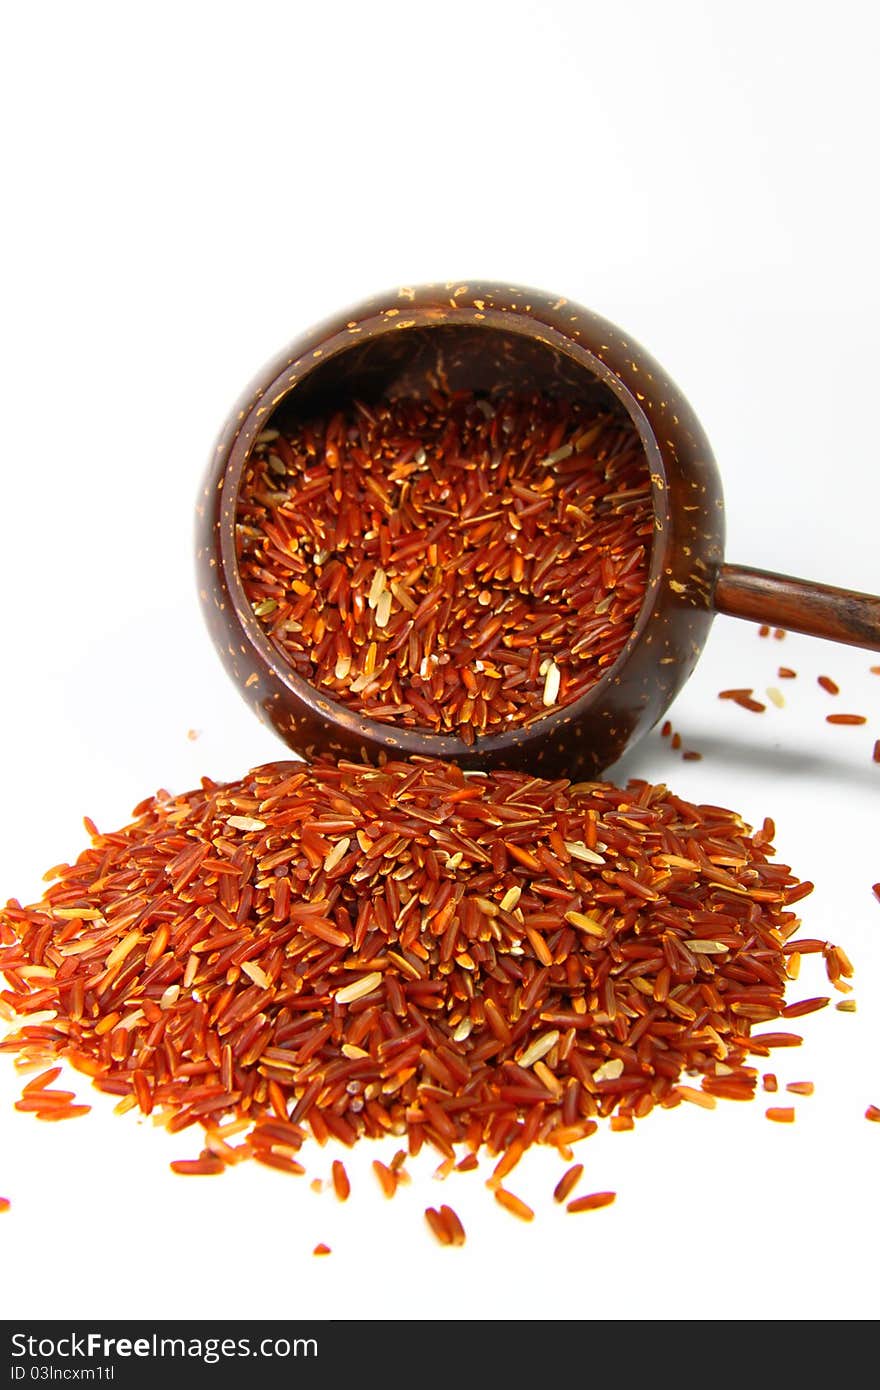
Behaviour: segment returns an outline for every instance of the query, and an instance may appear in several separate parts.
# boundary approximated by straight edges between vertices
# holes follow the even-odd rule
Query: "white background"
[[[34,898],[43,869],[83,848],[82,813],[112,830],[147,791],[236,775],[282,751],[229,684],[202,629],[192,572],[192,513],[202,469],[227,410],[262,362],[311,323],[387,286],[463,276],[532,284],[592,306],[641,340],[683,386],[711,438],[726,484],[730,560],[878,592],[877,310],[877,12],[872,3],[570,3],[168,4],[80,3],[8,6],[0,46],[3,277],[0,763],[0,894]],[[347,1207],[297,1181],[248,1164],[215,1181],[174,1178],[166,1165],[198,1143],[113,1114],[100,1096],[87,1119],[50,1129],[11,1109],[19,1087],[10,1057],[0,1057],[0,1190],[14,1205],[0,1220],[0,1297],[5,1317],[244,1316],[671,1318],[876,1317],[880,1130],[862,1115],[880,1096],[880,928],[878,828],[880,678],[867,673],[879,656],[800,638],[763,642],[752,625],[719,618],[705,656],[671,716],[704,761],[683,764],[654,733],[628,756],[623,772],[667,780],[682,794],[777,819],[779,856],[818,887],[802,907],[806,933],[840,941],[857,963],[855,1016],[829,1010],[804,1020],[805,1047],[773,1059],[780,1078],[816,1081],[792,1128],[768,1124],[758,1103],[655,1113],[632,1134],[603,1134],[583,1145],[584,1190],[617,1189],[616,1206],[570,1218],[549,1199],[563,1165],[535,1150],[508,1183],[539,1210],[529,1228],[495,1206],[478,1173],[433,1183],[431,1158],[413,1166],[414,1183],[386,1204],[368,1167],[375,1151],[364,1143],[347,1160],[355,1188]],[[470,1234],[464,1251],[436,1248],[420,1213],[442,1199],[457,1207]],[[729,685],[781,686],[787,706],[754,716],[715,699]],[[867,729],[829,728],[823,718],[833,707],[871,715]],[[820,972],[805,967],[791,998],[822,991]],[[331,1153],[311,1150],[309,1176],[327,1176]],[[824,671],[844,688],[835,702],[814,683]],[[799,669],[797,682],[774,679],[780,661]],[[334,1249],[323,1262],[310,1254],[319,1239]]]

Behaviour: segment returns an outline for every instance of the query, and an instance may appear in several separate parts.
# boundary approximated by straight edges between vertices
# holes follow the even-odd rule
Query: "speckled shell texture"
[[[198,499],[196,547],[199,594],[206,622],[224,665],[249,705],[293,750],[307,758],[321,752],[361,760],[418,755],[451,758],[469,768],[506,767],[581,780],[597,776],[660,718],[695,666],[713,618],[712,593],[723,554],[723,502],[718,474],[706,437],[686,400],[652,357],[629,336],[589,309],[537,290],[484,282],[404,287],[367,301],[306,332],[261,371],[223,426]],[[257,435],[287,412],[318,405],[332,384],[334,399],[413,389],[440,358],[452,388],[486,389],[493,385],[528,384],[578,395],[609,389],[632,417],[644,444],[652,478],[655,525],[648,592],[630,640],[614,666],[584,697],[529,726],[481,740],[469,749],[460,739],[373,721],[339,705],[298,677],[269,641],[244,596],[235,559],[235,509],[242,471]]]

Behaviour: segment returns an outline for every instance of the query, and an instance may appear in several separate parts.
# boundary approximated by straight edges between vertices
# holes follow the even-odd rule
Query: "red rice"
[[[53,1067],[44,1071],[24,1085],[22,1093],[24,1097],[45,1091],[56,1080],[61,1076],[62,1067]]]
[[[441,1205],[440,1210],[440,1215],[450,1235],[450,1243],[455,1246],[463,1246],[466,1242],[466,1235],[465,1230],[456,1212],[447,1205]]]
[[[830,1002],[830,997],[822,996],[799,1001],[786,1006],[783,1010],[783,1017],[788,1018],[802,1016],[819,1010],[827,1006]]]
[[[750,1046],[753,1051],[775,1048],[785,1048],[799,1046],[803,1040],[800,1034],[779,1032],[752,1035]]]
[[[372,1166],[378,1180],[384,1196],[389,1199],[395,1195],[397,1188],[397,1173],[379,1160],[374,1160]]]
[[[446,1172],[456,1165],[456,1144],[495,1154],[497,1184],[531,1143],[551,1143],[564,1155],[604,1117],[627,1129],[653,1109],[692,1099],[680,1083],[688,1072],[701,1078],[704,1098],[752,1099],[757,1079],[748,1056],[801,1041],[798,1035],[751,1030],[784,1015],[787,961],[798,951],[820,952],[839,990],[853,969],[844,951],[828,942],[789,940],[799,923],[792,906],[811,889],[773,858],[770,821],[754,837],[733,811],[685,802],[660,785],[552,782],[513,773],[469,774],[454,766],[424,760],[372,768],[345,762],[272,763],[226,786],[209,781],[181,797],[162,792],[140,804],[134,823],[102,837],[59,873],[38,904],[0,909],[0,1000],[18,1016],[18,1030],[0,1048],[43,1068],[21,1097],[48,1121],[87,1113],[66,1091],[52,1093],[53,1059],[64,1059],[127,1108],[136,1105],[176,1132],[196,1125],[207,1146],[199,1158],[175,1161],[176,1174],[214,1174],[245,1157],[293,1175],[304,1172],[297,1156],[307,1134],[344,1143],[401,1132],[412,1154],[428,1143],[440,1152]],[[399,1168],[375,1165],[384,1191],[399,1180]],[[283,916],[275,913],[281,881],[287,882]],[[347,1184],[333,1164],[337,1197]]]
[[[840,688],[833,679],[825,675],[821,675],[817,677],[817,682],[823,690],[832,695],[838,695]]]
[[[644,598],[654,519],[649,470],[638,432],[626,415],[536,396],[479,398],[465,391],[446,396],[435,390],[424,400],[404,399],[351,409],[259,442],[242,479],[237,515],[238,570],[254,613],[273,643],[300,676],[335,700],[380,721],[457,733],[466,741],[532,721],[579,698],[613,665],[628,639]]]
[[[224,1172],[225,1166],[223,1160],[217,1156],[205,1151],[199,1159],[193,1160],[175,1160],[170,1163],[171,1170],[177,1174],[199,1176],[218,1175]]]
[[[719,699],[729,700],[744,709],[754,712],[762,712],[767,708],[763,703],[753,699],[753,688],[733,688],[719,692]]]
[[[706,1092],[680,1083],[674,1090],[673,1095],[681,1100],[697,1105],[698,1107],[711,1110],[716,1108],[716,1101],[714,1097]]]
[[[430,1229],[439,1243],[445,1246],[449,1246],[453,1244],[452,1234],[445,1218],[437,1209],[430,1207],[425,1210],[425,1219]]]
[[[579,1181],[583,1173],[583,1164],[577,1163],[570,1167],[556,1185],[553,1196],[557,1203],[564,1203]]]
[[[55,1122],[82,1117],[89,1113],[92,1108],[88,1105],[76,1105],[69,1104],[56,1106],[41,1110],[36,1113],[36,1118],[41,1121],[48,1122]]]
[[[570,1213],[580,1213],[600,1209],[613,1203],[617,1197],[615,1192],[606,1191],[589,1194],[573,1200],[567,1204],[566,1210]]]
[[[793,1107],[776,1106],[768,1108],[765,1113],[767,1119],[778,1123],[793,1123],[795,1119],[795,1111]]]
[[[834,714],[826,716],[826,722],[836,725],[863,725],[868,722],[866,717],[858,714],[846,713],[848,714]]]
[[[534,1211],[521,1199],[514,1194],[502,1187],[494,1188],[494,1195],[497,1202],[507,1210],[524,1222],[531,1222],[534,1218]]]
[[[346,1201],[350,1194],[350,1181],[344,1165],[340,1160],[334,1160],[332,1164],[332,1183],[336,1197],[341,1202]]]

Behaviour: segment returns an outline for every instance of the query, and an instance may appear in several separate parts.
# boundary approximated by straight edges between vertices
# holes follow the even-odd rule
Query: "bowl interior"
[[[316,365],[276,409],[270,423],[276,429],[341,406],[355,397],[369,403],[382,397],[419,397],[438,382],[450,390],[539,392],[595,405],[619,405],[612,391],[578,363],[539,338],[491,327],[443,324],[382,333],[358,343]]]
[[[488,324],[420,324],[399,331],[390,329],[348,343],[313,366],[261,422],[261,428],[288,430],[299,422],[339,410],[357,399],[368,405],[381,398],[420,397],[438,386],[450,391],[540,393],[631,416],[643,440],[648,471],[653,477],[654,513],[662,520],[666,501],[661,454],[636,399],[614,378],[600,379],[601,364],[583,351],[566,351],[539,335],[541,325],[532,324],[518,332]],[[629,638],[617,660],[590,689],[575,702],[552,709],[541,718],[501,733],[482,735],[477,745],[487,751],[551,734],[560,723],[570,724],[601,700],[602,689],[622,667],[647,622],[657,593],[651,582]],[[294,672],[254,618],[241,590],[235,601],[252,637],[288,687],[326,720],[350,723],[353,711],[335,702],[329,692],[315,689]],[[454,736],[420,728],[391,725],[360,715],[357,723],[379,743],[446,757],[467,752],[466,745]],[[655,577],[662,562],[655,532],[648,574]]]

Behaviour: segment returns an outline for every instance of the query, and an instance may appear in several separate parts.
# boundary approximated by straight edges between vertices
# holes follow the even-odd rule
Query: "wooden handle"
[[[723,565],[719,572],[714,591],[713,605],[716,611],[755,622],[874,650],[880,650],[880,597],[838,588],[741,566]]]

